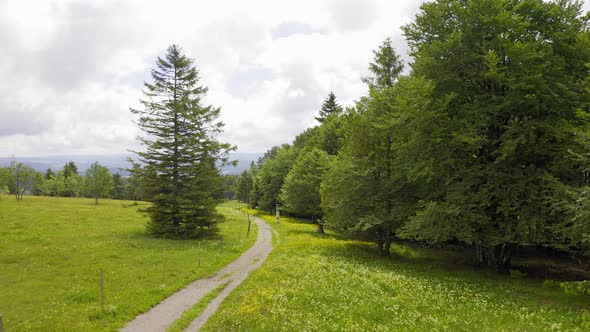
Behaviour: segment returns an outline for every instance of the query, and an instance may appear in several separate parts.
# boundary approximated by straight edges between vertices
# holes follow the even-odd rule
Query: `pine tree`
[[[124,192],[125,186],[125,181],[121,174],[117,172],[118,173],[112,174],[113,189],[112,187],[112,197],[115,199],[123,199],[125,194]]]
[[[369,64],[369,70],[373,76],[361,78],[363,82],[369,85],[370,88],[379,88],[392,87],[397,79],[400,75],[403,69],[403,64],[392,45],[391,38],[386,38],[378,49],[373,51],[374,55],[374,62]]]
[[[156,68],[152,70],[153,83],[145,83],[145,100],[140,100],[143,110],[131,109],[132,113],[139,116],[138,126],[146,134],[139,139],[146,148],[145,152],[136,152],[144,167],[143,181],[147,191],[153,193],[152,206],[146,210],[150,216],[151,220],[148,225],[148,231],[155,236],[183,238],[197,237],[208,231],[215,231],[217,223],[224,218],[215,211],[222,188],[217,163],[227,163],[227,152],[235,148],[217,141],[216,135],[222,131],[223,123],[217,120],[221,109],[202,105],[202,100],[208,89],[199,84],[200,78],[192,60],[186,56],[178,46],[170,45],[164,58],[157,57]]]
[[[48,180],[55,177],[56,175],[51,168],[48,168],[46,171],[45,175],[44,176],[46,180]]]
[[[325,120],[328,115],[333,114],[338,114],[342,112],[342,108],[336,101],[336,97],[333,92],[330,92],[328,96],[324,101],[322,105],[321,109],[319,113],[319,117],[315,117],[315,119],[321,123]]]
[[[74,161],[70,161],[64,165],[63,171],[64,177],[64,185],[63,196],[70,197],[74,197],[80,194],[82,182],[83,182],[82,178],[79,174],[78,169]]]

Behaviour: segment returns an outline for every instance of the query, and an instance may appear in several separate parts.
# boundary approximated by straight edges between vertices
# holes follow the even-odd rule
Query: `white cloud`
[[[373,0],[355,1],[357,0],[330,0],[328,9],[338,29],[347,31],[350,30],[360,30],[368,28],[376,21],[379,14],[379,9],[377,5],[377,1]]]
[[[262,152],[274,145],[290,142],[296,134],[315,123],[314,117],[327,94],[332,90],[345,107],[367,92],[360,78],[365,75],[373,50],[388,36],[392,37],[398,52],[403,54],[406,63],[410,61],[400,27],[411,21],[419,9],[420,0],[321,0],[282,1],[264,0],[240,1],[215,1],[172,0],[167,2],[138,0],[117,1],[113,0],[98,1],[71,0],[55,1],[0,0],[0,98],[0,155],[97,154],[118,154],[138,147],[135,138],[138,132],[128,108],[138,105],[143,81],[150,79],[149,74],[157,56],[162,56],[169,44],[178,43],[195,60],[204,84],[210,88],[205,102],[222,107],[222,119],[226,124],[222,139],[238,145],[240,152]],[[587,1],[583,8],[590,9]]]

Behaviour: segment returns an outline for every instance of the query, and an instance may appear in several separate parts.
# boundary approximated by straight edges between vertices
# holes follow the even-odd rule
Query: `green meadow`
[[[192,281],[212,274],[237,257],[254,243],[257,229],[246,239],[247,219],[229,202],[218,207],[226,216],[226,222],[220,224],[220,237],[202,240],[201,268],[197,268],[197,240],[183,240],[154,239],[145,234],[146,216],[137,211],[147,203],[115,200],[101,200],[99,205],[95,207],[93,199],[37,197],[25,196],[23,201],[17,202],[12,196],[0,195],[0,314],[4,317],[5,331],[82,331],[115,330]],[[99,281],[101,268],[104,272],[105,304],[102,309]],[[223,252],[220,241],[223,237]]]
[[[315,232],[316,226],[282,216],[280,224],[275,224],[273,216],[261,215],[279,233],[280,242],[263,266],[253,274],[224,301],[220,310],[205,326],[205,331],[489,331],[590,331],[590,301],[588,297],[567,295],[558,289],[543,288],[543,280],[517,278],[474,270],[453,261],[453,254],[397,244],[393,246],[391,258],[377,257],[371,243],[343,238],[331,232],[323,236]]]
[[[377,257],[372,243],[349,239],[331,231],[324,235],[316,233],[315,226],[294,218],[282,217],[280,224],[275,224],[273,216],[261,215],[277,232],[274,250],[267,261],[224,301],[220,310],[205,326],[205,331],[471,331],[476,328],[481,331],[587,331],[590,327],[590,301],[588,297],[569,295],[558,289],[543,287],[543,280],[509,277],[470,268],[459,263],[454,253],[396,244],[389,258]],[[145,233],[146,216],[136,211],[147,204],[143,202],[104,200],[96,207],[91,199],[31,197],[17,203],[12,196],[0,196],[0,309],[7,331],[80,331],[115,330],[191,281],[210,275],[238,256],[255,242],[256,229],[246,238],[247,220],[234,203],[223,203],[219,208],[226,216],[226,222],[220,225],[223,247],[219,238],[203,240],[201,268],[197,268],[197,242],[149,238]],[[170,329],[181,330],[215,296],[211,293]],[[104,269],[105,307],[100,306],[99,269]]]

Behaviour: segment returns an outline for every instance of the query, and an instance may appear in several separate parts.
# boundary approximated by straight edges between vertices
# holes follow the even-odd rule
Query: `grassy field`
[[[588,297],[566,295],[558,289],[544,289],[542,280],[519,279],[473,270],[467,267],[445,267],[445,255],[425,249],[417,249],[402,245],[394,245],[391,258],[376,257],[373,245],[364,242],[344,239],[332,233],[324,235],[317,234],[314,226],[283,217],[280,224],[275,224],[273,216],[262,216],[280,233],[280,244],[270,256],[269,260],[224,301],[220,310],[205,326],[205,331],[474,331],[590,331],[590,301]]]
[[[0,196],[0,314],[4,316],[5,331],[80,331],[115,330],[140,313],[145,311],[191,281],[212,274],[251,246],[255,240],[256,228],[250,238],[245,237],[247,223],[243,215],[235,210],[233,205],[226,203],[219,208],[228,218],[220,227],[223,238],[223,253],[218,239],[203,240],[201,269],[197,269],[197,241],[154,239],[145,234],[146,217],[136,211],[145,204],[127,201],[101,200],[97,207],[91,199],[34,197],[24,197],[23,202],[16,202],[13,196]],[[105,310],[101,310],[99,284],[99,269],[104,269]],[[163,257],[165,251],[166,273],[163,276]]]

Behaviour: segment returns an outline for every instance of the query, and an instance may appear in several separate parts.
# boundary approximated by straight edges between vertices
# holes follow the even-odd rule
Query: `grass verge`
[[[247,223],[245,216],[236,210],[235,202],[219,205],[219,209],[226,217],[226,222],[220,224],[220,236],[224,238],[222,252],[219,239],[207,239],[202,242],[201,268],[197,268],[197,240],[154,239],[145,234],[146,216],[136,211],[147,203],[102,199],[97,207],[92,199],[36,197],[25,196],[23,201],[17,203],[13,197],[0,194],[0,313],[4,319],[5,331],[78,331],[115,330],[192,281],[213,274],[228,263],[235,259],[256,241],[256,228],[252,230],[253,236],[246,238]],[[100,304],[99,269],[104,269],[105,306],[103,311]],[[163,259],[164,251],[166,264],[164,275]]]
[[[229,283],[228,282],[219,286],[215,289],[202,298],[201,300],[188,310],[184,312],[182,316],[171,325],[167,330],[167,332],[181,332],[191,324],[193,320],[199,316],[206,308],[210,302],[218,296],[225,288]]]
[[[559,290],[544,288],[541,280],[520,279],[464,268],[445,266],[445,253],[395,244],[390,258],[377,257],[372,244],[343,238],[332,232],[322,235],[315,232],[315,225],[283,216],[280,224],[275,224],[273,216],[259,215],[280,234],[280,242],[263,266],[256,271],[223,302],[220,309],[204,327],[203,331],[471,331],[475,329],[479,331],[588,331],[590,327],[590,305],[588,297],[567,295]]]

